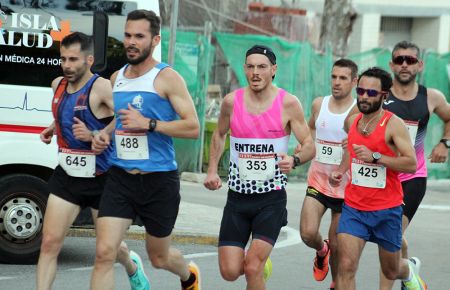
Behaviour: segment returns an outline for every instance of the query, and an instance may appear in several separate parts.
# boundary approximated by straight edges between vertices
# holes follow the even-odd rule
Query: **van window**
[[[123,30],[127,13],[138,8],[135,2],[77,0],[0,0],[0,84],[36,86],[49,87],[52,80],[63,73],[60,68],[59,50],[61,38],[70,33],[77,30],[92,36],[93,22],[93,11],[101,10],[107,13],[109,17],[108,60],[108,68],[101,74],[107,78],[116,70],[120,68],[125,62],[122,40],[123,36]]]

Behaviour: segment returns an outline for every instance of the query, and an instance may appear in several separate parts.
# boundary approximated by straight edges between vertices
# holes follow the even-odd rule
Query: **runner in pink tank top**
[[[257,45],[247,50],[245,68],[248,86],[226,95],[223,101],[217,128],[212,135],[208,173],[203,185],[211,190],[219,189],[223,183],[217,173],[218,162],[222,154],[227,134],[230,130],[230,165],[228,179],[229,188],[227,202],[223,214],[219,237],[219,264],[222,277],[232,282],[245,272],[248,289],[265,289],[265,282],[270,275],[269,256],[282,227],[287,224],[287,213],[286,176],[293,168],[310,160],[314,154],[314,145],[298,98],[271,84],[277,70],[275,53],[268,47]],[[292,156],[287,155],[288,143],[291,132],[302,145],[301,151]],[[246,254],[244,249],[250,237],[253,238]],[[248,271],[247,269],[257,269],[257,271]]]

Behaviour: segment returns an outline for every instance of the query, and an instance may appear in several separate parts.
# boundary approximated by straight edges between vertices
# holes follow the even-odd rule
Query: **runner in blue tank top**
[[[108,159],[112,148],[108,148],[100,155],[95,156],[91,148],[91,141],[95,132],[102,129],[113,119],[111,87],[109,81],[91,73],[90,69],[93,63],[93,45],[90,37],[82,33],[74,32],[63,39],[61,43],[61,65],[65,76],[56,78],[52,83],[54,94],[52,109],[55,121],[39,135],[42,141],[47,144],[51,143],[52,137],[56,133],[59,150],[59,163],[49,181],[50,194],[48,199],[43,228],[43,236],[40,255],[37,268],[37,290],[50,290],[56,275],[57,258],[63,244],[64,238],[69,228],[82,208],[90,206],[94,220],[96,218],[106,176],[106,172],[110,166]],[[131,290],[143,290],[138,285],[144,285],[149,283],[139,263],[140,257],[134,252],[129,253],[126,244],[122,242],[117,245],[119,262],[123,265],[130,276]]]
[[[179,276],[182,289],[196,290],[200,288],[200,273],[198,267],[192,262],[188,265],[179,251],[170,247],[171,234],[178,214],[180,199],[180,185],[172,137],[185,138],[197,138],[199,133],[199,124],[192,99],[181,76],[166,64],[160,63],[152,57],[153,50],[160,43],[160,19],[153,11],[143,10],[135,10],[128,14],[125,29],[124,45],[128,64],[112,75],[115,122],[103,130],[94,138],[93,149],[99,153],[113,143],[112,166],[105,188],[104,196],[100,205],[97,236],[97,251],[95,265],[91,281],[91,290],[114,290],[114,273],[113,262],[117,254],[117,249],[126,230],[138,215],[142,221],[146,231],[146,250],[153,266],[167,270]]]

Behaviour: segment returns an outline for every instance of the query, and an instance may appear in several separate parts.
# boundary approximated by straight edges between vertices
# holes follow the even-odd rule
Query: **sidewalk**
[[[209,206],[201,205],[182,201],[180,204],[179,214],[175,226],[173,233],[173,241],[179,243],[193,243],[200,244],[217,245],[219,231],[222,214],[222,209]],[[125,235],[125,240],[129,239],[136,240],[145,240],[145,231],[143,226],[132,225]],[[77,237],[95,237],[95,229],[73,228],[69,231],[68,236]],[[195,217],[202,216],[201,222]]]
[[[179,213],[173,233],[173,241],[179,243],[190,243],[210,245],[217,245],[219,232],[223,209],[215,207],[193,203],[181,201],[180,206]],[[144,227],[132,225],[125,235],[125,240],[129,239],[134,240],[145,240],[145,232]],[[93,229],[73,228],[69,231],[68,236],[77,237],[95,237],[95,232]],[[288,188],[296,187],[298,186],[305,187],[304,182],[294,181],[289,183]],[[280,234],[279,240],[284,238],[285,234]],[[201,220],[197,219],[201,216]]]

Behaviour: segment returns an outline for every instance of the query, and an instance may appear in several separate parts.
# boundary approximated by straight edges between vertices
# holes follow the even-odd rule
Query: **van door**
[[[39,137],[40,132],[53,122],[51,110],[52,91],[50,87],[51,81],[62,73],[60,66],[59,50],[61,38],[76,30],[92,35],[94,11],[104,11],[109,19],[107,47],[107,67],[100,73],[107,78],[116,70],[125,64],[122,41],[127,12],[137,9],[151,9],[159,14],[158,0],[129,1],[63,0],[0,0],[0,153],[0,228],[0,262],[18,264],[36,262],[39,254],[46,200],[48,195],[46,183],[57,163],[57,154],[56,139],[49,145],[43,144]],[[159,59],[161,49],[157,48],[156,55]]]

